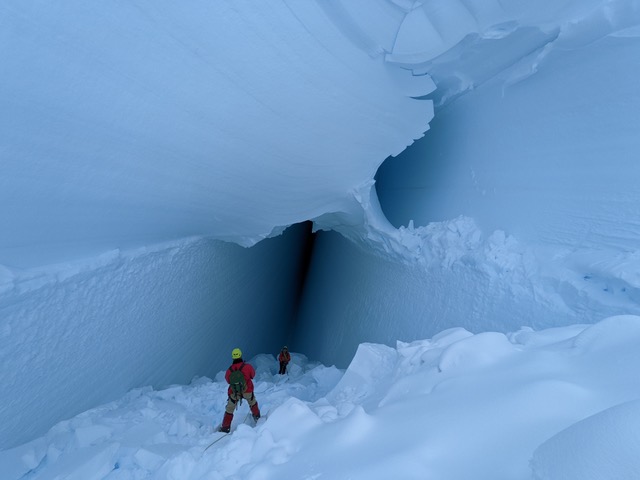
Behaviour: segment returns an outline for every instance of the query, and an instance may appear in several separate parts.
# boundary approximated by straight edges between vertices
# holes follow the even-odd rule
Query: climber
[[[234,410],[240,405],[243,398],[247,400],[254,420],[257,421],[260,417],[260,412],[257,400],[254,395],[254,386],[252,380],[255,376],[255,371],[252,365],[243,361],[242,356],[242,351],[238,348],[232,349],[232,363],[225,373],[225,379],[229,383],[228,394],[228,400],[223,419],[222,424],[218,431],[228,433],[230,430]]]
[[[286,372],[287,366],[291,359],[289,351],[287,346],[284,346],[280,352],[278,356],[278,360],[280,364],[279,374],[283,376]]]

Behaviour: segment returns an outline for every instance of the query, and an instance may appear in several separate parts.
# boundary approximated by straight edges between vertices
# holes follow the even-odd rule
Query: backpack
[[[247,387],[246,379],[242,371],[242,367],[236,370],[232,370],[230,374],[229,381],[230,386],[236,398],[242,399],[242,395],[245,391]]]

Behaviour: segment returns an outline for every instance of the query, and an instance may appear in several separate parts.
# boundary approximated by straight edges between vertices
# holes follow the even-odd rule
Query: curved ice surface
[[[604,35],[631,26],[638,17],[637,2],[548,1],[531,4],[521,1],[366,1],[303,2],[272,0],[255,5],[198,0],[188,6],[145,1],[132,4],[91,5],[75,0],[61,6],[11,0],[0,6],[2,76],[0,86],[4,103],[0,113],[0,143],[2,147],[0,264],[27,267],[200,234],[248,246],[302,220],[317,219],[317,228],[335,228],[360,241],[389,243],[397,233],[386,225],[370,187],[377,169],[387,156],[396,155],[424,133],[434,113],[430,97],[441,103],[479,84],[526,55],[558,39],[577,42],[593,34]]]
[[[0,263],[25,266],[53,261],[73,250],[74,255],[87,255],[117,247],[141,245],[194,235],[205,235],[249,246],[289,225],[326,213],[349,210],[349,192],[372,178],[385,157],[398,153],[424,133],[432,116],[431,101],[415,101],[403,92],[406,85],[390,75],[382,57],[372,58],[353,35],[346,37],[335,18],[314,2],[271,1],[254,4],[197,1],[185,7],[164,2],[138,2],[134,4],[90,5],[75,0],[61,6],[19,1],[5,2],[0,8],[2,78],[0,86],[4,103],[0,116],[3,174],[0,178],[0,224],[4,225],[0,245]],[[52,258],[34,258],[36,250],[41,252],[44,238]],[[351,18],[345,9],[343,20]]]

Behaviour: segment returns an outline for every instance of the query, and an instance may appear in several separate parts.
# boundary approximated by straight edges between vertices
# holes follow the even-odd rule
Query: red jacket
[[[254,390],[254,386],[252,380],[255,376],[255,371],[253,367],[249,363],[239,362],[231,365],[227,370],[225,374],[225,379],[229,384],[229,380],[232,370],[241,370],[245,378],[247,384],[247,388],[245,393],[252,393]],[[230,395],[233,393],[230,386],[227,393]]]
[[[287,363],[291,360],[290,353],[288,352],[281,351],[278,357],[279,362],[282,362]]]

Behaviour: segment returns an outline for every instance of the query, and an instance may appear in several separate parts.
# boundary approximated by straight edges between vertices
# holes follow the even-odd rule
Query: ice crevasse
[[[531,252],[525,235],[516,236],[504,221],[487,228],[473,215],[448,214],[433,222],[394,226],[383,213],[374,176],[386,158],[399,155],[443,118],[465,126],[463,132],[444,139],[450,144],[481,143],[486,131],[470,134],[470,125],[500,121],[501,112],[490,116],[504,86],[525,85],[550,59],[567,66],[556,55],[572,49],[583,53],[600,39],[625,45],[630,59],[640,20],[639,1],[409,0],[271,0],[255,2],[193,0],[188,6],[148,0],[97,5],[75,0],[60,3],[8,0],[0,5],[0,359],[6,389],[0,392],[1,448],[43,432],[56,421],[120,395],[132,387],[184,382],[227,360],[216,327],[233,325],[230,335],[250,330],[256,338],[246,338],[245,350],[262,351],[286,328],[273,322],[290,314],[289,272],[282,259],[296,259],[299,252],[265,242],[295,223],[311,220],[316,230],[336,230],[353,242],[332,250],[331,278],[298,326],[319,348],[298,344],[315,360],[348,363],[353,347],[325,339],[358,339],[363,330],[378,336],[370,341],[427,337],[452,325],[488,330],[519,321],[574,322],[586,311],[598,319],[636,306],[640,282],[629,266],[637,264],[637,229],[633,228],[636,188],[619,188],[626,195],[610,202],[592,191],[582,197],[608,208],[586,227],[574,214],[561,250]],[[584,246],[601,238],[595,227],[615,233],[617,243],[596,258],[569,245],[584,226]],[[620,135],[621,158],[631,163],[639,135]],[[469,105],[460,102],[500,75],[501,84]],[[632,220],[609,229],[613,207]],[[626,170],[593,166],[593,179]],[[571,251],[571,269],[554,262],[563,251]],[[555,249],[562,236],[538,228]],[[469,191],[483,190],[480,169]],[[616,96],[619,89],[599,88],[598,96]],[[615,180],[631,186],[633,176],[620,173]],[[600,60],[623,58],[604,48]],[[572,87],[588,85],[579,72]],[[486,147],[493,154],[501,138]],[[542,110],[555,105],[535,100]],[[453,196],[436,204],[455,204]],[[345,300],[344,292],[362,293]],[[619,81],[633,77],[613,73]]]

